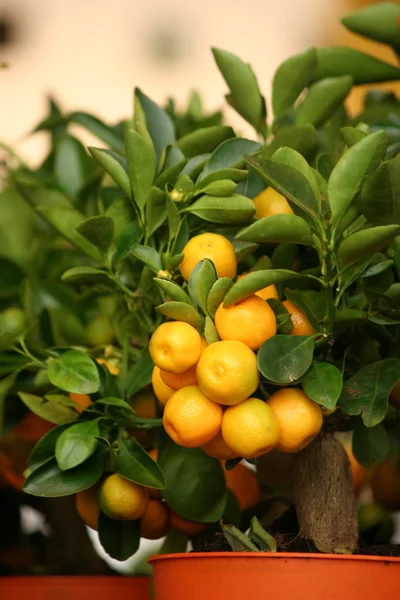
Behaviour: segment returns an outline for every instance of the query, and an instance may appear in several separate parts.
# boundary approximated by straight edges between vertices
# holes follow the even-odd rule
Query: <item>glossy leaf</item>
[[[191,213],[207,221],[215,223],[232,224],[242,224],[248,222],[254,214],[255,210],[253,202],[248,197],[235,194],[228,197],[215,197],[207,195],[202,196],[187,209]]]
[[[249,537],[239,529],[235,526],[230,524],[222,524],[222,530],[227,541],[231,547],[232,551],[241,553],[246,552],[258,552],[259,549]]]
[[[349,47],[334,46],[317,49],[317,67],[314,76],[315,81],[328,77],[336,77],[344,75],[352,75],[355,85],[366,83],[375,83],[400,79],[400,69],[354,49]]]
[[[201,329],[203,324],[202,320],[199,314],[194,307],[184,302],[171,301],[160,305],[156,307],[156,310],[162,314],[172,319],[186,322],[188,323],[197,329]]]
[[[167,219],[167,213],[165,192],[153,186],[150,195],[146,204],[146,226],[148,235],[152,235]]]
[[[82,112],[74,112],[69,117],[70,121],[74,122],[82,126],[99,139],[106,143],[109,146],[121,154],[124,154],[124,144],[123,139],[116,134],[114,130],[92,115]]]
[[[233,183],[237,184],[248,178],[249,173],[246,169],[228,168],[224,168],[219,170],[211,172],[202,179],[199,178],[195,186],[194,190],[195,192],[202,191],[208,186],[217,183],[222,180],[230,181],[230,187]]]
[[[149,353],[147,349],[146,349],[131,368],[128,373],[124,387],[127,391],[127,396],[132,397],[145,386],[151,384],[152,373],[154,365]]]
[[[217,273],[214,264],[208,258],[200,261],[192,271],[189,280],[189,291],[191,296],[204,312],[207,314],[207,300],[210,291],[217,280]]]
[[[134,245],[140,242],[143,235],[143,232],[139,225],[137,221],[133,221],[122,230],[117,239],[117,243],[116,260],[122,260],[126,258]]]
[[[212,152],[225,140],[234,137],[234,131],[230,126],[217,125],[196,130],[183,136],[176,144],[186,157],[190,158],[207,153]]]
[[[320,209],[320,192],[316,176],[306,160],[300,153],[293,149],[288,147],[282,147],[273,154],[272,160],[280,164],[285,164],[293,167],[299,171],[307,180],[314,194],[319,211]]]
[[[58,439],[62,433],[70,425],[62,425],[51,430],[40,439],[36,444],[30,454],[27,464],[30,472],[32,472],[50,460],[55,456],[55,446]]]
[[[340,131],[341,135],[345,142],[347,146],[351,147],[363,139],[368,135],[361,130],[354,127],[346,126],[348,127],[342,127]]]
[[[352,448],[354,456],[359,463],[365,467],[369,467],[375,462],[382,463],[388,456],[391,448],[390,441],[387,431],[382,422],[372,427],[366,427],[360,418],[354,427],[352,439]]]
[[[313,80],[317,62],[316,50],[312,48],[304,53],[291,57],[282,63],[275,73],[272,88],[272,104],[275,118],[293,107],[296,100],[301,93]]]
[[[382,43],[398,48],[400,47],[400,37],[398,24],[398,20],[400,13],[400,8],[398,4],[390,2],[380,2],[363,8],[342,19],[342,23],[351,31],[358,34]]]
[[[251,520],[251,526],[248,535],[251,540],[256,544],[261,551],[276,552],[277,550],[277,544],[274,538],[271,534],[266,531],[259,521],[255,515]]]
[[[134,437],[125,440],[121,440],[118,452],[115,453],[115,459],[116,471],[125,478],[138,484],[158,489],[164,489],[165,485],[165,478],[159,466],[140,445]]]
[[[170,240],[173,240],[176,236],[179,230],[181,220],[180,216],[179,211],[176,204],[171,197],[171,196],[168,192],[166,195],[166,201],[167,215],[169,230],[169,234]]]
[[[220,196],[224,197],[232,195],[235,191],[237,187],[237,183],[228,179],[221,179],[209,183],[203,187],[199,190],[205,194],[213,196]]]
[[[327,363],[314,361],[309,369],[302,379],[302,386],[305,393],[314,401],[328,409],[334,409],[342,391],[342,374],[334,365]]]
[[[99,163],[129,198],[131,195],[131,187],[128,174],[126,170],[117,159],[116,157],[112,155],[109,151],[102,149],[90,147],[89,150],[94,159],[98,161]]]
[[[342,103],[352,88],[353,80],[351,76],[345,75],[338,77],[334,77],[322,79],[311,85],[306,96],[302,102],[297,106],[295,115],[296,124],[301,124],[310,123],[317,127],[321,126],[334,112]]]
[[[348,380],[345,383],[342,394],[339,401],[341,410],[349,415],[357,415],[362,414],[362,420],[367,427],[373,427],[382,421],[386,414],[388,406],[388,397],[392,388],[399,379],[400,367],[400,359],[394,358],[389,358],[365,365]]]
[[[153,247],[143,245],[135,244],[132,248],[131,252],[136,258],[140,260],[152,270],[156,275],[162,269],[161,258],[157,251]]]
[[[105,271],[92,267],[85,266],[81,267],[74,267],[66,271],[61,277],[62,281],[70,283],[90,285],[112,285],[112,283],[109,274]]]
[[[191,301],[189,297],[186,293],[179,285],[172,281],[167,279],[159,278],[155,278],[154,280],[157,285],[165,292],[170,299],[175,301],[182,302],[192,305]]]
[[[78,232],[101,251],[106,252],[113,241],[114,233],[114,225],[111,218],[104,216],[97,216],[89,219],[83,223],[77,228]]]
[[[115,234],[117,241],[122,232],[130,225],[131,225],[135,218],[134,211],[131,202],[128,198],[122,197],[122,193],[120,197],[116,197],[107,208],[105,215],[113,220]]]
[[[58,466],[60,470],[65,471],[78,466],[90,457],[96,450],[98,443],[96,436],[100,435],[99,425],[97,420],[79,422],[64,430],[58,438],[55,447],[55,454]]]
[[[313,243],[312,233],[310,228],[306,221],[301,217],[295,215],[285,214],[276,214],[258,220],[239,232],[235,238],[239,240],[261,243],[291,243],[311,246]]]
[[[267,340],[261,347],[258,352],[257,358],[258,368],[261,373],[267,380],[280,384],[289,384],[301,378],[308,370],[312,362],[314,347],[314,339],[310,336],[294,336],[276,335]]]
[[[169,184],[173,185],[176,181],[178,177],[181,173],[187,162],[187,159],[183,158],[183,160],[171,165],[160,173],[157,177],[155,181],[155,185],[161,189],[165,189],[165,185]]]
[[[70,198],[76,198],[79,191],[82,187],[91,169],[91,158],[87,155],[83,146],[77,139],[70,136],[65,136],[58,141],[55,148],[54,159],[54,173],[61,188]]]
[[[23,392],[19,392],[19,397],[29,409],[33,413],[42,418],[48,421],[59,425],[72,422],[76,420],[78,416],[77,412],[73,408],[72,403],[68,397],[59,395],[52,395],[45,398],[28,393]]]
[[[225,478],[220,462],[208,456],[199,448],[190,449],[178,446],[166,436],[164,436],[159,450],[159,457],[158,462],[164,474],[166,481],[166,489],[161,492],[170,508],[187,519],[205,523],[218,521],[222,517],[226,502],[226,495]],[[190,477],[186,476],[190,472]]]
[[[358,202],[359,207],[370,223],[377,225],[400,224],[400,156],[382,163],[366,180],[363,186]]]
[[[367,175],[377,168],[384,155],[386,148],[386,136],[383,131],[379,131],[364,138],[345,152],[333,170],[329,179],[328,186],[329,203],[331,208],[333,224],[337,224],[347,210],[360,189],[364,179]]]
[[[135,88],[135,100],[140,103],[145,118],[146,126],[151,138],[157,158],[159,159],[164,148],[170,145],[174,145],[176,140],[175,129],[172,121],[168,114],[138,88]]]
[[[292,148],[308,159],[312,158],[319,144],[317,131],[313,125],[309,124],[305,124],[303,125],[280,127],[269,145],[264,148],[262,156],[265,159],[270,159],[276,150],[282,147],[287,147]]]
[[[210,289],[207,300],[207,311],[209,315],[213,318],[218,308],[223,301],[229,291],[233,285],[233,281],[226,277],[222,277],[217,280]]]
[[[224,300],[224,307],[226,308],[231,306],[252,295],[256,292],[268,286],[273,285],[295,278],[301,277],[303,276],[293,271],[281,269],[268,269],[264,270],[259,270],[249,273],[244,277],[235,283],[231,289],[227,293]]]
[[[230,105],[249,123],[259,132],[265,133],[266,129],[265,118],[266,116],[265,103],[258,86],[257,80],[251,67],[233,54],[213,47],[213,55],[218,67],[222,74],[231,92],[227,99]]]
[[[126,133],[125,143],[126,147],[126,155],[128,172],[133,198],[139,209],[143,210],[151,191],[152,186],[155,175],[155,161],[154,154],[144,138],[133,129],[129,129]]]
[[[366,229],[357,232],[344,239],[340,245],[338,251],[338,256],[340,264],[344,266],[352,264],[372,256],[376,252],[383,248],[394,238],[400,234],[400,225],[387,225],[385,226],[379,226]]]
[[[96,365],[88,355],[78,350],[69,350],[57,358],[50,360],[48,366],[48,376],[51,383],[62,390],[73,393],[88,394],[95,393],[99,388],[100,383],[99,376]]]
[[[210,316],[206,316],[205,320],[204,331],[204,336],[208,344],[211,344],[221,340],[219,336],[213,320]]]
[[[244,164],[244,155],[253,153],[260,149],[263,146],[258,142],[244,138],[233,138],[225,141],[216,148],[205,164],[204,168],[199,176],[199,181],[205,180],[208,182],[212,181],[209,178],[212,173],[220,172]],[[232,179],[234,178],[227,174],[227,177]]]
[[[140,543],[141,519],[131,520],[118,520],[110,518],[100,511],[98,523],[98,528],[99,540],[104,551],[113,559],[119,561],[125,561],[138,551]]]

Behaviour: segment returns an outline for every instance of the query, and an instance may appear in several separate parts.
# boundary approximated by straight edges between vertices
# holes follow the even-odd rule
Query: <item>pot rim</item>
[[[189,553],[182,553],[155,555],[147,560],[151,564],[165,560],[178,559],[198,559],[213,558],[217,559],[222,558],[236,558],[281,559],[300,559],[307,560],[311,559],[324,560],[351,560],[371,562],[391,562],[400,563],[400,557],[343,554],[329,554],[307,553],[296,553],[278,552],[274,553],[268,552],[193,552]]]

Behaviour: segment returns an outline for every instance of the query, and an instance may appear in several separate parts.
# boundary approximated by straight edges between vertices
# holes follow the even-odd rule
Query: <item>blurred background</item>
[[[28,139],[27,134],[42,117],[46,108],[46,95],[52,94],[66,110],[89,110],[111,123],[130,114],[133,86],[140,86],[154,101],[163,102],[172,94],[179,105],[185,104],[191,90],[196,89],[202,93],[207,109],[219,108],[226,87],[214,64],[210,48],[215,45],[231,51],[252,64],[267,99],[274,70],[284,59],[313,45],[348,42],[350,37],[339,24],[339,17],[368,2],[357,0],[249,0],[203,0],[199,2],[178,0],[70,0],[0,0],[0,62],[5,68],[0,71],[0,139],[17,149],[29,162],[37,163],[44,150],[44,133]],[[229,108],[227,118],[245,132],[243,124]],[[361,45],[356,36],[351,36],[353,46]],[[375,53],[383,53],[377,46]]]

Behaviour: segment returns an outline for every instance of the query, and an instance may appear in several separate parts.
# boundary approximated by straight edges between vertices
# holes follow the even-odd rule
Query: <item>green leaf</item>
[[[334,408],[340,396],[342,389],[342,373],[332,364],[314,361],[309,369],[302,379],[302,386],[305,393],[314,401],[330,410]]]
[[[265,120],[266,116],[265,102],[260,92],[257,81],[251,66],[245,63],[241,59],[230,53],[213,47],[213,55],[218,67],[222,74],[229,88],[231,93],[227,98],[230,105],[249,123],[254,127],[256,131],[265,134],[266,130]]]
[[[97,368],[92,359],[86,354],[77,350],[69,350],[57,358],[50,360],[48,366],[48,376],[51,383],[62,390],[73,393],[88,394],[94,393],[98,391],[100,384],[99,376]]]
[[[125,141],[128,172],[133,198],[140,210],[143,210],[151,191],[156,169],[154,154],[144,138],[132,129],[128,129],[126,133]]]
[[[214,342],[220,341],[220,339],[216,328],[214,322],[212,318],[208,316],[206,316],[205,320],[204,331],[204,335],[207,342],[209,344],[216,343]]]
[[[303,53],[292,57],[281,64],[275,73],[272,86],[272,105],[275,118],[292,108],[296,100],[301,93],[313,80],[315,71],[317,64],[317,56],[315,48],[312,48]]]
[[[132,397],[145,386],[151,384],[152,373],[154,365],[149,353],[146,348],[141,355],[129,371],[124,386],[127,392],[127,397]]]
[[[134,245],[140,242],[143,235],[143,232],[137,221],[133,221],[122,230],[117,239],[117,243],[116,260],[122,260],[126,258]]]
[[[314,340],[312,336],[293,336],[275,335],[264,343],[259,350],[257,358],[258,368],[263,376],[270,381],[280,384],[289,384],[301,378],[308,370],[312,362],[314,347]]]
[[[55,449],[56,443],[61,434],[70,426],[68,425],[62,425],[51,430],[40,439],[31,451],[27,464],[28,468],[32,472],[50,460],[55,456]]]
[[[59,184],[63,191],[71,198],[76,198],[86,179],[90,172],[92,162],[89,156],[87,155],[83,145],[76,139],[70,136],[65,136],[58,141],[55,147],[54,154],[54,173]]]
[[[290,279],[303,276],[295,272],[282,269],[267,269],[265,270],[259,270],[249,273],[244,277],[235,283],[225,296],[224,303],[224,307],[227,308],[254,294],[256,292],[268,286],[277,284]]]
[[[105,170],[112,178],[128,197],[131,197],[131,187],[128,174],[126,170],[112,153],[106,150],[92,147],[89,147],[89,151],[93,157]]]
[[[361,130],[354,127],[347,126],[341,128],[340,131],[341,135],[347,146],[351,147],[366,137],[367,137],[367,134]]]
[[[146,123],[146,126],[152,140],[157,159],[159,159],[164,148],[170,145],[174,145],[176,140],[174,124],[168,114],[153,101],[149,98],[137,87],[135,90],[135,98],[140,104],[144,114]]]
[[[275,315],[277,324],[277,330],[279,334],[287,335],[291,332],[293,328],[293,324],[290,317],[289,313],[285,306],[279,300],[275,298],[268,298],[267,302],[273,311]]]
[[[254,214],[255,210],[253,202],[248,197],[235,194],[228,197],[217,197],[206,195],[201,196],[200,199],[193,203],[187,210],[191,213],[207,221],[215,223],[232,224],[242,224],[249,221]]]
[[[115,459],[116,471],[125,478],[138,484],[158,489],[165,489],[165,479],[162,471],[159,466],[140,445],[134,437],[120,441],[119,451],[115,453]]]
[[[211,458],[199,448],[190,449],[178,446],[168,437],[164,435],[159,451],[159,457],[158,462],[164,474],[167,485],[162,494],[170,508],[187,519],[205,523],[218,521],[222,517],[226,502],[226,490],[224,474],[219,460]]]
[[[241,166],[244,162],[244,155],[253,153],[260,149],[263,146],[258,142],[243,138],[233,138],[225,141],[218,146],[206,162],[204,167],[199,177],[199,182],[205,180],[208,184],[211,180],[209,178],[212,173],[222,172],[231,168]],[[234,178],[226,173],[226,177],[233,179]]]
[[[296,108],[295,119],[297,125],[308,123],[312,124],[317,128],[326,122],[343,102],[352,88],[353,80],[351,76],[347,75],[342,76],[322,79],[309,87],[309,91],[304,99]]]
[[[166,200],[167,214],[169,230],[169,237],[172,241],[176,236],[179,230],[180,225],[181,221],[179,211],[176,204],[171,197],[168,192],[166,195]]]
[[[131,201],[124,197],[116,197],[112,202],[107,209],[104,216],[110,217],[113,221],[114,225],[115,235],[117,239],[126,228],[131,225],[135,218],[135,217]]]
[[[358,206],[371,224],[377,225],[400,224],[400,155],[390,160],[382,163],[366,180],[361,191],[358,201]]]
[[[155,283],[168,295],[170,299],[179,302],[183,302],[191,305],[192,303],[189,297],[183,289],[179,285],[174,282],[167,279],[159,278],[154,278]]]
[[[217,125],[209,127],[198,129],[183,136],[176,144],[178,148],[182,151],[185,156],[190,158],[199,155],[212,152],[225,140],[234,137],[234,132],[232,128],[228,126]]]
[[[198,330],[202,330],[203,322],[199,314],[194,307],[184,302],[170,301],[156,307],[156,310],[162,314],[172,319],[187,322]]]
[[[276,541],[273,536],[266,531],[259,521],[255,515],[251,520],[251,526],[248,535],[251,540],[262,550],[260,551],[277,552],[277,546]]]
[[[61,280],[70,283],[91,285],[104,285],[108,286],[112,285],[112,280],[107,272],[93,267],[85,266],[81,267],[73,267],[61,275]]]
[[[217,280],[210,289],[207,300],[207,312],[213,319],[218,308],[223,301],[229,291],[233,285],[233,281],[226,277],[222,277]]]
[[[1,276],[0,281],[1,285],[0,292],[0,297],[5,297],[10,296],[17,292],[20,285],[26,276],[19,266],[12,261],[7,258],[0,257],[0,270]]]
[[[263,149],[263,158],[270,159],[276,150],[282,147],[287,147],[292,148],[308,159],[312,158],[319,144],[317,131],[313,125],[309,124],[304,125],[280,127],[271,142]]]
[[[291,243],[311,246],[313,243],[312,233],[310,228],[306,221],[301,217],[295,215],[285,214],[277,214],[258,220],[239,232],[236,236],[236,239],[247,241],[262,243]]]
[[[101,251],[106,252],[113,241],[114,233],[114,224],[111,218],[104,216],[97,216],[89,219],[80,225],[77,229],[79,233]]]
[[[327,321],[328,307],[325,295],[321,292],[310,290],[286,290],[286,295],[299,309],[303,311],[313,327],[317,331],[321,331],[323,327],[322,327]]]
[[[156,250],[152,247],[138,244],[134,244],[131,251],[134,256],[141,261],[146,265],[156,274],[162,269],[162,265],[160,256]]]
[[[357,143],[345,152],[333,170],[329,179],[328,186],[329,203],[331,208],[333,224],[336,225],[346,212],[355,196],[357,195],[366,176],[377,168],[384,155],[386,148],[386,135],[384,131],[379,131],[364,138]]]
[[[205,187],[220,181],[222,180],[229,181],[232,188],[232,181],[236,184],[244,180],[248,177],[249,173],[246,169],[230,168],[224,168],[219,170],[211,172],[203,178],[201,178],[201,173],[198,179],[194,189],[195,192],[204,191]],[[231,142],[237,140],[228,140],[223,144]],[[224,146],[222,144],[220,147]]]
[[[108,517],[102,512],[100,512],[98,523],[98,528],[99,540],[105,552],[113,559],[119,561],[125,561],[137,552],[140,544],[141,519],[131,520],[116,520]]]
[[[200,188],[199,192],[209,195],[217,197],[222,196],[224,197],[232,195],[235,191],[237,187],[237,183],[228,179],[221,179],[209,183],[203,187]]]
[[[165,192],[153,186],[150,195],[146,204],[146,220],[145,218],[147,233],[148,236],[152,235],[164,223],[167,218],[167,213]]]
[[[345,384],[339,401],[341,410],[349,415],[358,415],[362,412],[362,420],[367,427],[373,427],[382,421],[386,414],[388,406],[388,397],[391,390],[399,378],[400,368],[400,359],[394,358],[387,358],[364,366],[349,379]]]
[[[0,380],[0,436],[3,429],[4,415],[5,401],[9,393],[12,389],[15,383],[19,370],[17,370],[12,373],[6,377]]]
[[[42,418],[52,423],[61,424],[72,422],[78,418],[78,414],[73,408],[72,403],[67,397],[59,395],[50,395],[45,398],[37,396],[27,393],[19,392],[19,397],[29,409],[32,412]]]
[[[58,468],[63,471],[69,470],[81,464],[94,454],[98,444],[96,437],[100,435],[99,424],[97,420],[79,422],[64,430],[58,438],[55,447],[55,452]]]
[[[233,244],[237,263],[241,262],[248,256],[254,253],[259,248],[259,244],[243,241],[233,240]]]
[[[280,164],[272,161],[246,156],[246,159],[250,166],[272,187],[286,198],[290,203],[294,205],[294,209],[298,208],[306,213],[315,219],[319,211],[319,207],[313,191],[306,178],[297,169],[285,164]]]
[[[391,447],[389,437],[386,429],[382,423],[372,427],[366,427],[360,418],[354,427],[352,439],[352,447],[353,453],[357,461],[362,465],[369,468],[374,462],[382,463],[386,459],[390,452]]]
[[[135,414],[133,409],[127,401],[117,397],[106,397],[95,400],[96,404],[101,405],[117,408],[120,408],[130,414],[129,417]]]
[[[335,316],[335,323],[350,323],[359,321],[363,321],[367,320],[368,315],[363,311],[355,309],[348,308],[344,308],[336,311]]]
[[[62,471],[58,468],[57,463],[55,458],[50,460],[31,473],[26,480],[23,488],[24,492],[35,496],[48,497],[58,497],[70,495],[89,488],[98,482],[104,472],[109,454],[108,448],[101,446],[88,460],[73,469],[66,471]]]
[[[400,78],[400,69],[354,49],[347,47],[334,46],[317,49],[317,67],[314,76],[315,81],[328,77],[336,77],[344,75],[352,75],[355,85],[367,83],[376,83],[386,81],[392,81]]]
[[[157,177],[155,181],[155,185],[161,189],[164,189],[167,184],[173,185],[176,181],[178,177],[181,173],[187,162],[185,158],[177,163],[171,165],[163,170]]]
[[[245,533],[244,533],[234,525],[226,525],[222,524],[222,530],[226,539],[231,547],[233,552],[258,552],[259,548],[249,539]]]
[[[288,147],[282,147],[273,154],[272,159],[274,162],[291,166],[298,170],[307,180],[314,194],[318,209],[320,212],[320,193],[319,186],[312,168],[309,165],[305,158],[300,153],[293,149]]]
[[[342,23],[351,31],[382,43],[391,45],[396,48],[400,48],[400,37],[398,23],[398,18],[400,14],[400,8],[397,3],[385,2],[380,2],[363,8],[342,19]]]
[[[373,227],[356,232],[343,240],[338,249],[338,255],[339,261],[342,266],[349,265],[372,256],[376,252],[387,246],[388,243],[400,233],[400,225],[387,225],[381,226]]]
[[[121,154],[124,154],[124,141],[116,134],[114,130],[92,115],[82,112],[75,112],[68,116],[70,120],[82,126],[99,139]]]
[[[209,293],[211,289],[217,280],[217,273],[214,264],[209,259],[204,259],[197,264],[190,275],[189,284],[189,291],[191,296],[200,307],[206,315],[207,313],[207,301]]]

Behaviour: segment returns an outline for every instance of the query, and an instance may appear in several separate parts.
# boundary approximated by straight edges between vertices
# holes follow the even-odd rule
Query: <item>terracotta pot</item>
[[[262,553],[194,553],[156,556],[150,559],[154,572],[154,582],[155,600],[239,600],[308,600],[312,599],[329,600],[398,600],[400,596],[399,588],[400,576],[400,558],[394,558],[361,556],[283,553],[272,554]]]
[[[149,584],[150,580],[146,577],[97,576],[40,576],[30,577],[0,577],[0,600],[92,600],[114,600],[150,600]]]

